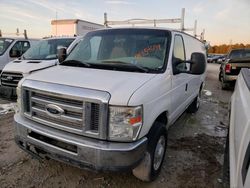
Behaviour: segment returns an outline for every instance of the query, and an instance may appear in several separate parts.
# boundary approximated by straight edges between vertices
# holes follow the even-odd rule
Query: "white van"
[[[250,126],[250,69],[242,68],[240,73],[237,79],[234,92],[231,98],[229,109],[229,117],[230,122],[227,137],[225,150],[223,172],[223,179],[225,187],[238,188],[250,188]]]
[[[10,91],[12,87],[15,89],[18,83],[22,78],[35,71],[47,68],[56,65],[58,61],[57,58],[57,50],[60,48],[67,48],[68,53],[77,43],[78,40],[79,42],[80,37],[58,37],[54,38],[50,38],[44,39],[39,42],[34,46],[28,50],[25,54],[23,54],[21,58],[15,60],[7,64],[4,68],[1,75],[1,86],[10,87],[9,89]],[[4,89],[8,91],[8,88]]]
[[[1,37],[0,40],[0,74],[6,64],[15,59],[21,56],[31,47],[37,42],[39,41],[35,39],[15,38],[7,38]]]
[[[206,54],[205,45],[197,39],[180,31],[160,28],[118,28],[98,30],[87,33],[84,37],[65,59],[63,55],[58,57],[63,60],[59,65],[33,73],[20,81],[17,88],[19,110],[15,115],[15,141],[23,149],[34,156],[51,158],[80,167],[101,170],[132,170],[134,175],[143,181],[151,181],[159,174],[164,159],[167,143],[167,134],[169,126],[174,123],[181,114],[186,110],[193,113],[197,111],[199,107],[200,96],[204,81],[206,66]]]

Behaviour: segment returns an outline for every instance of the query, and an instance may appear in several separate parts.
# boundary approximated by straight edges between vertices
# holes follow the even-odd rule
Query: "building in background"
[[[90,22],[84,20],[76,19],[64,19],[60,20],[53,20],[51,21],[52,31],[52,36],[71,36],[78,35],[76,36],[84,35],[88,32],[94,30],[102,28],[104,28],[104,25],[99,24]]]

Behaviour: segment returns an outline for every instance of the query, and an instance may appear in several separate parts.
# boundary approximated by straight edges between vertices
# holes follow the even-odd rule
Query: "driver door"
[[[186,60],[184,41],[181,35],[180,34],[176,34],[174,38],[174,45],[172,57],[172,70],[173,68],[172,82],[171,103],[173,118],[175,120],[183,113],[186,107],[186,101],[188,97],[188,83],[190,78],[188,74],[186,73],[178,73],[177,74],[178,70],[183,71],[187,71],[188,67],[185,63],[179,63],[177,66],[177,62],[184,61]]]

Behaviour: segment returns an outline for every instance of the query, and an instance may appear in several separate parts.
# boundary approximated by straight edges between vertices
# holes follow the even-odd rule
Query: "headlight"
[[[142,106],[134,107],[124,107],[112,106],[108,109],[110,110],[109,127],[109,138],[110,140],[119,141],[131,141],[136,140],[137,137],[139,133],[140,129],[142,125],[143,114],[142,110]]]

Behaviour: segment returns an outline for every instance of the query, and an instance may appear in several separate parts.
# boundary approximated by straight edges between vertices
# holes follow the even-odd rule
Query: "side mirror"
[[[9,57],[16,58],[17,58],[21,56],[22,55],[20,50],[12,48],[10,51],[9,55],[11,56]]]
[[[189,71],[187,71],[186,63],[192,63],[189,61],[182,60],[178,58],[175,58],[174,56],[173,61],[173,74],[175,75],[181,73],[189,73]]]
[[[206,60],[205,55],[201,53],[196,52],[191,54],[191,63],[192,61],[190,68],[190,74],[192,74],[199,75],[204,73],[206,68]]]
[[[59,63],[63,62],[66,58],[67,56],[67,52],[66,48],[61,48],[57,50],[57,55]]]

